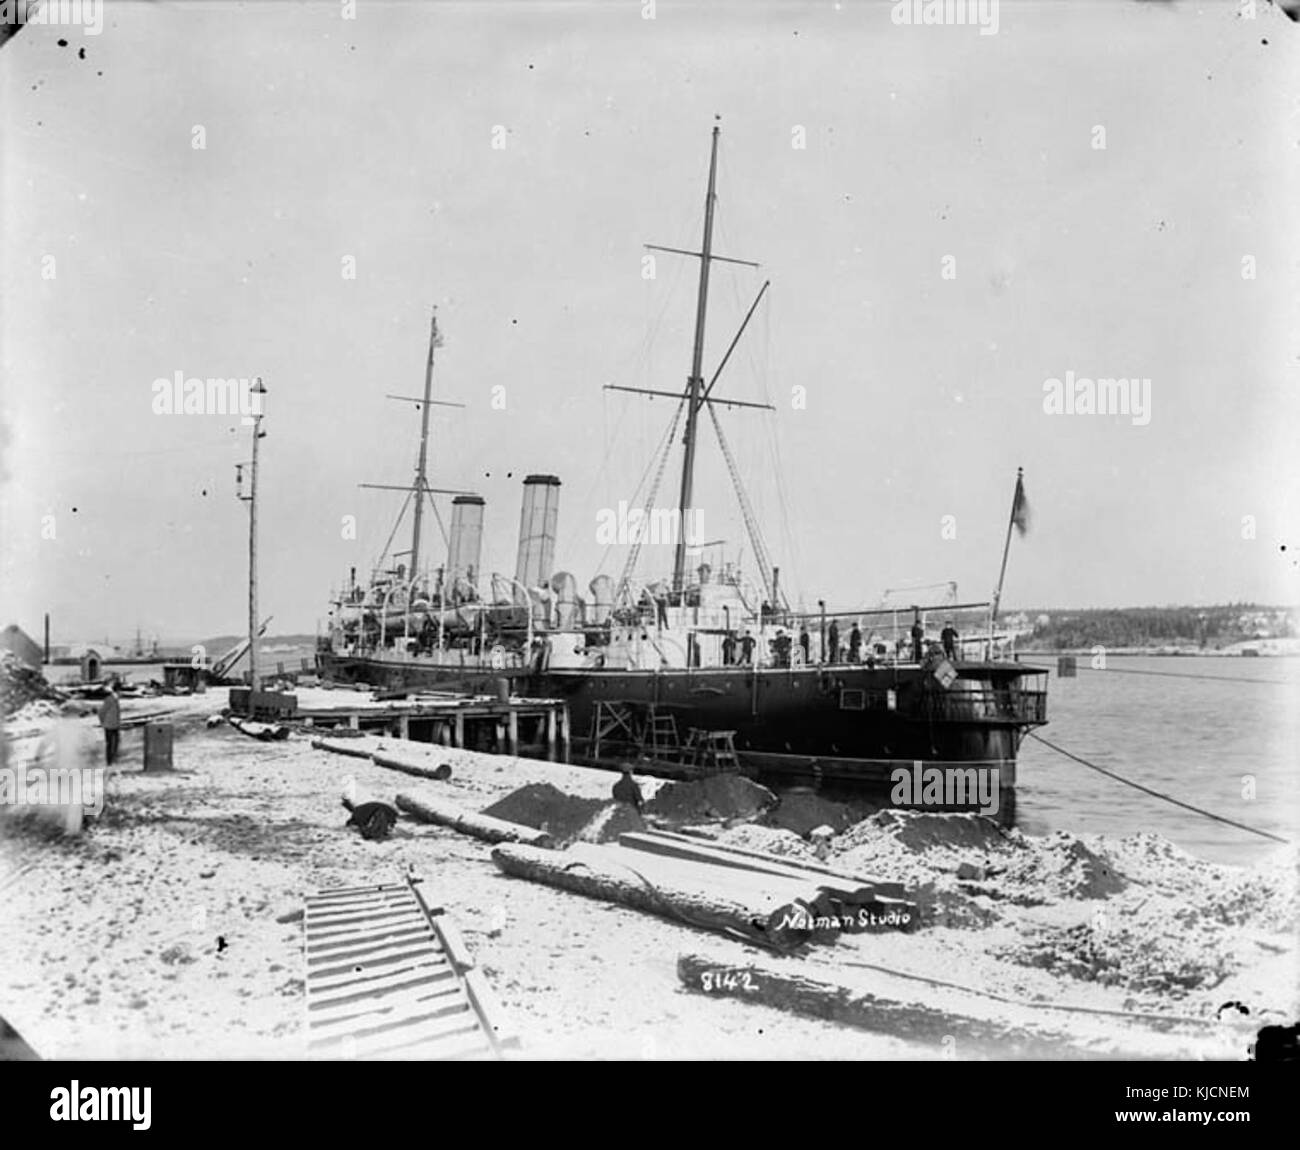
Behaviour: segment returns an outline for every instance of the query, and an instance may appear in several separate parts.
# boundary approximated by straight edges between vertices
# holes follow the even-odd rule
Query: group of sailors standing
[[[873,636],[866,644],[865,655],[863,633],[858,621],[854,621],[847,635],[847,643],[842,644],[838,620],[833,618],[824,632],[822,663],[827,664],[848,663],[872,666],[888,657],[888,644],[878,636]],[[769,644],[772,662],[777,668],[812,664],[812,639],[805,623],[801,623],[797,640],[781,627]],[[722,659],[725,666],[753,664],[756,641],[747,629],[738,636],[735,631],[727,631],[722,641]],[[912,660],[919,663],[924,659],[926,645],[925,628],[918,609],[915,614],[910,632],[910,653]],[[959,634],[949,619],[941,632],[940,640],[945,658],[956,660]],[[900,637],[895,646],[895,658],[903,659],[908,652],[909,641]],[[796,641],[800,656],[794,655]]]

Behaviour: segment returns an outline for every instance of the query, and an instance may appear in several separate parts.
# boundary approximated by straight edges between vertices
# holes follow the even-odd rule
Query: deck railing
[[[1035,691],[1012,688],[934,693],[924,695],[923,712],[928,720],[942,722],[967,722],[980,719],[1031,725],[1046,724],[1047,691]]]

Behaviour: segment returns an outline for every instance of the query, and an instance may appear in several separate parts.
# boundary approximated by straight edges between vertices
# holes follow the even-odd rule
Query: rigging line
[[[602,407],[602,422],[605,446],[601,460],[580,506],[585,507],[590,506],[593,494],[603,478],[607,486],[609,482],[608,465],[618,435],[628,415],[631,405],[624,405],[612,433],[609,429],[608,416],[609,397],[606,389],[601,389]],[[568,532],[565,538],[565,546],[557,552],[563,555],[572,555],[575,550],[573,546],[583,528],[575,524]]]
[[[741,480],[733,457],[714,407],[709,404],[709,413],[735,489],[751,546],[754,550],[764,597],[775,607],[779,606],[771,594],[771,566],[770,557]]]
[[[644,528],[653,509],[655,499],[669,459],[672,453],[672,448],[681,414],[687,403],[687,396],[683,395],[677,406],[664,446],[659,454],[659,466],[644,506],[640,529],[629,553],[614,596],[617,603],[629,584],[638,559],[646,532]],[[685,530],[680,523],[677,529]]]
[[[432,492],[426,488],[425,493],[428,497],[430,506],[432,510],[442,538],[444,545],[449,548],[450,544],[448,533]],[[413,577],[419,573],[412,572]]]
[[[670,448],[676,425],[676,416],[673,423],[669,425],[654,453],[650,454],[640,479],[629,500],[628,504],[635,504],[643,487],[662,451]],[[612,549],[617,543],[610,543],[606,546],[596,570],[595,574],[601,574]],[[684,400],[679,402],[678,413],[680,415],[681,405]]]
[[[393,540],[409,506],[413,491],[408,491],[384,547],[379,555],[378,564],[382,565],[387,556]],[[380,569],[377,564],[376,570]]]
[[[1098,668],[1089,666],[1078,669],[1107,673],[1128,674],[1230,682],[1237,683],[1254,683],[1291,686],[1296,685],[1287,680],[1255,678],[1237,678],[1229,676],[1148,670],[1129,668],[1116,668],[1112,667]]]
[[[1103,768],[1069,752],[1032,731],[1027,731],[1028,735],[1071,760],[1143,792],[1208,818],[1283,844],[1289,844],[1290,840],[1286,839],[1267,831],[1253,827],[1189,804],[1130,780],[1116,773]]]

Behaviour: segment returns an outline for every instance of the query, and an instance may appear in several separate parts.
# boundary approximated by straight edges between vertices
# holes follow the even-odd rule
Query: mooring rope
[[[1239,822],[1192,805],[1133,781],[1084,759],[1051,742],[1031,730],[1030,736],[1055,751],[1071,760],[1145,793],[1164,800],[1172,804],[1214,820],[1249,832],[1285,845],[1291,841],[1267,831]]]

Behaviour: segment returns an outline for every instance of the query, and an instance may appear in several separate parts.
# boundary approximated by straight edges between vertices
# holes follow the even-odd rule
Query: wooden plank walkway
[[[360,887],[330,889],[307,898],[304,918],[308,1057],[312,1059],[405,1060],[496,1060],[519,1042],[507,1027],[496,999],[455,928],[439,909],[430,909],[411,880]]]

